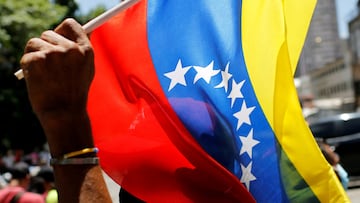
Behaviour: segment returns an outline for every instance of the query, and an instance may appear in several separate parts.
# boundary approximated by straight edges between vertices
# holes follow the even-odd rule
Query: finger
[[[31,38],[27,43],[25,47],[25,51],[24,52],[26,53],[39,51],[51,49],[53,48],[53,45],[39,38]]]
[[[89,40],[85,31],[79,23],[73,19],[69,19],[71,18],[64,20],[55,30],[55,32],[63,36],[68,39],[76,42],[80,45],[88,44],[89,42]]]
[[[70,46],[74,43],[73,42],[59,34],[53,31],[49,30],[42,33],[40,38],[45,41],[51,44],[56,45]]]
[[[44,51],[38,51],[36,52],[31,52],[23,55],[20,61],[20,66],[23,71],[24,77],[27,78],[29,77],[30,70],[30,68],[33,75],[36,74],[37,70],[38,69],[34,67],[38,66],[34,64],[36,64],[40,65],[40,66],[44,64],[45,62],[46,55]]]

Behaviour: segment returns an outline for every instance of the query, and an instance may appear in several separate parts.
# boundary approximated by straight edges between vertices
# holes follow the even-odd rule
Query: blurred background
[[[360,186],[359,182],[360,178],[360,84],[360,1],[356,0],[344,0],[340,1],[328,0],[318,0],[307,37],[302,52],[298,65],[295,77],[295,84],[297,88],[300,102],[303,108],[303,113],[316,139],[329,145],[334,152],[340,156],[340,163],[347,173],[350,180],[348,186],[351,188]]]
[[[350,177],[349,188],[359,188],[360,181],[360,0],[317,0],[317,4],[310,27],[297,68],[294,82],[298,92],[299,102],[302,106],[304,115],[316,139],[329,145],[333,151],[339,155],[341,164]],[[26,41],[32,37],[39,36],[42,31],[52,29],[65,18],[73,17],[83,24],[119,2],[119,0],[25,0],[18,1],[10,0],[0,0],[0,163],[10,164],[22,159],[41,163],[41,158],[34,159],[34,154],[44,154],[48,152],[45,137],[38,121],[32,111],[28,101],[25,83],[16,79],[13,74],[18,69],[20,60]]]

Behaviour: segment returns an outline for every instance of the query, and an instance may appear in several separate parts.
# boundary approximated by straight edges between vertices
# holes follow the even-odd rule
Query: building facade
[[[360,65],[355,65],[360,63],[360,17],[356,20],[351,21],[349,25],[350,29],[350,40],[346,39],[342,40],[339,38],[337,24],[335,0],[318,0],[309,30],[299,62],[298,67],[297,77],[306,81],[302,87],[298,87],[299,98],[303,101],[308,101],[311,97],[311,108],[320,109],[324,109],[330,112],[348,112],[355,111],[360,104],[360,74]],[[358,58],[353,60],[355,54]]]
[[[356,104],[359,109],[360,105],[360,15],[357,15],[356,17],[349,22],[349,45],[351,53],[351,63],[353,70],[354,86],[355,90],[355,94]],[[360,9],[359,6],[360,6],[360,2],[359,0],[358,6],[358,10]]]
[[[325,64],[330,63],[341,58],[342,56],[340,49],[340,42],[338,30],[337,17],[336,9],[335,0],[317,0],[317,3],[312,19],[307,36],[299,62],[297,76],[305,75],[313,70],[321,68],[325,66]]]
[[[354,91],[352,75],[352,69],[348,62],[343,59],[340,59],[327,64],[321,68],[317,69],[310,73],[310,79],[312,86],[314,97],[316,98],[315,105],[324,109],[330,109],[342,111],[354,111]]]

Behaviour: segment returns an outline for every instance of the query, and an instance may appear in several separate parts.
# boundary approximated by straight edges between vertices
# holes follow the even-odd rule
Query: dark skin
[[[89,88],[94,76],[94,57],[92,47],[87,35],[81,26],[74,19],[67,19],[60,24],[54,31],[46,31],[38,38],[34,38],[29,40],[25,48],[25,52],[21,60],[21,67],[23,70],[31,105],[43,128],[50,147],[50,152],[53,158],[60,157],[67,153],[85,148],[94,146],[91,131],[91,127],[86,108],[88,94]],[[65,203],[80,202],[111,202],[102,174],[100,166],[96,165],[54,165],[55,180],[59,195],[59,202]],[[85,156],[96,156],[93,154],[89,154]]]

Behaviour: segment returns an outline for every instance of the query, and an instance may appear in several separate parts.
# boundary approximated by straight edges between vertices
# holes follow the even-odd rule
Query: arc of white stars
[[[243,123],[245,123],[251,125],[250,115],[255,108],[255,106],[248,108],[245,101],[243,101],[242,106],[240,111],[236,112],[233,116],[238,119],[237,127],[237,131]]]
[[[194,82],[193,81],[194,85],[199,79],[203,79],[204,80],[209,84],[212,77],[216,75],[221,71],[219,70],[214,70],[214,62],[213,60],[210,64],[205,67],[197,66],[193,66],[194,68],[197,72],[196,77],[195,75]]]
[[[230,74],[229,71],[229,61],[226,66],[224,71],[221,71],[222,81],[216,86],[214,87],[216,88],[220,88],[224,87],[226,93],[228,89],[228,82],[232,76],[231,72]]]
[[[227,98],[230,98],[231,100],[231,108],[232,108],[236,100],[236,99],[240,98],[244,98],[243,93],[242,95],[241,89],[245,82],[245,80],[242,81],[238,83],[233,79],[232,82],[232,88],[230,93]]]
[[[241,182],[245,184],[248,190],[250,190],[250,182],[256,180],[257,178],[253,175],[251,171],[252,167],[252,163],[251,161],[247,167],[246,167],[241,164],[241,167],[242,175],[240,179]]]
[[[171,81],[168,90],[169,91],[174,88],[177,84],[180,84],[184,86],[188,85],[186,83],[185,75],[191,67],[192,66],[188,66],[184,67],[183,68],[181,60],[179,59],[177,64],[175,70],[164,74],[164,76],[168,77]]]
[[[240,156],[241,155],[245,153],[247,153],[251,159],[252,157],[252,150],[256,145],[260,143],[258,140],[253,139],[253,130],[252,128],[246,137],[242,136],[239,136],[240,141],[241,139],[242,145],[240,152]]]

